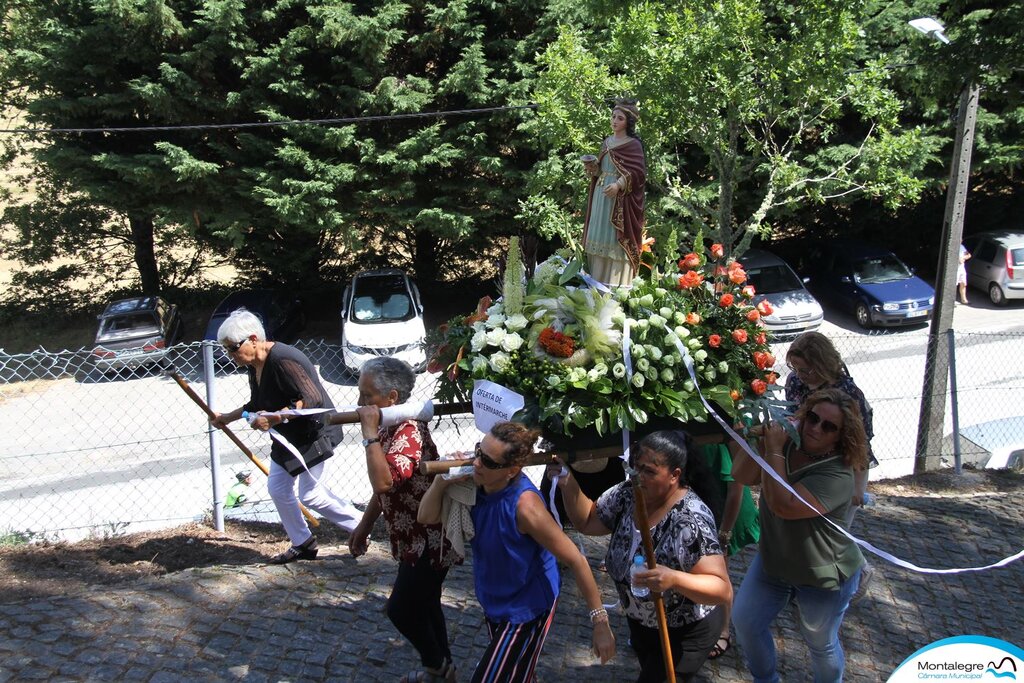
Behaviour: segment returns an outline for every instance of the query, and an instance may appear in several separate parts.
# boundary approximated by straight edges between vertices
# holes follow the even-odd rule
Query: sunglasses
[[[808,410],[805,416],[809,424],[815,426],[820,424],[822,430],[826,433],[839,433],[840,427],[834,423],[828,420],[822,419],[821,416],[812,410]]]
[[[486,469],[497,470],[508,468],[508,464],[499,462],[488,456],[482,449],[478,442],[475,447],[474,454],[475,458],[480,459],[481,463]]]
[[[245,343],[249,341],[247,338],[243,340],[235,343],[227,343],[223,345],[224,348],[227,352],[232,354],[237,352]]]

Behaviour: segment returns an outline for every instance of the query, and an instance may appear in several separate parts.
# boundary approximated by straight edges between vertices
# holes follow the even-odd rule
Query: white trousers
[[[267,485],[269,494],[274,502],[285,530],[293,546],[300,545],[313,536],[301,511],[300,502],[308,508],[317,512],[325,518],[351,533],[362,517],[362,513],[349,501],[338,497],[325,486],[317,481],[321,477],[325,463],[321,463],[293,477],[282,467],[271,461]],[[298,484],[298,497],[295,488],[296,480]]]

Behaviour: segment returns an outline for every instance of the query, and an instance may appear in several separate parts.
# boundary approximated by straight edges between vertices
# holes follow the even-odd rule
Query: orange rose
[[[773,367],[775,363],[775,357],[769,353],[759,351],[755,351],[752,355],[756,366],[760,369],[763,370]]]
[[[724,250],[723,245],[718,243],[713,243],[710,248],[710,252],[714,259],[721,259],[724,255]]]
[[[773,308],[767,300],[763,300],[758,303],[756,307],[760,314],[764,316],[770,316],[773,312]]]
[[[729,280],[733,283],[738,285],[746,281],[747,277],[743,267],[736,263],[735,267],[730,267],[728,272]]]
[[[689,253],[682,258],[678,263],[680,270],[691,270],[700,266],[700,257],[695,253]]]
[[[703,281],[703,276],[695,270],[690,270],[680,276],[678,281],[680,289],[692,289],[700,285]]]
[[[766,382],[760,379],[756,379],[750,382],[751,388],[755,394],[759,396],[765,393],[767,386]]]
[[[746,330],[741,329],[737,329],[732,332],[732,337],[737,343],[742,344],[746,343],[748,339],[748,335]]]
[[[716,348],[720,347],[721,343],[721,336],[717,334],[711,334],[708,339],[708,343],[712,348]]]
[[[741,290],[744,297],[749,298],[753,298],[756,292],[753,285],[746,285]]]
[[[765,377],[766,382],[770,384],[775,384],[778,378],[778,374],[774,372],[769,372]]]
[[[756,344],[763,345],[767,343],[767,338],[766,333],[762,331],[757,334],[755,338]]]
[[[734,298],[732,294],[727,293],[723,294],[719,300],[719,306],[725,308],[732,305],[734,302]]]
[[[730,397],[734,402],[740,400],[741,396],[740,392],[734,389],[730,391]]]
[[[700,323],[701,319],[700,315],[695,312],[691,312],[686,315],[685,319],[688,325],[696,325]]]
[[[755,322],[760,319],[760,315],[756,308],[752,308],[746,313],[746,317],[748,321]]]

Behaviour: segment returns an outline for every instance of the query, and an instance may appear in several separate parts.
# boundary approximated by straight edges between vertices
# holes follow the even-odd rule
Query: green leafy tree
[[[541,58],[543,69],[536,96],[542,112],[535,130],[558,150],[541,163],[530,206],[535,224],[549,231],[577,224],[583,188],[577,157],[580,152],[593,152],[608,130],[609,99],[622,95],[638,98],[641,110],[640,132],[648,161],[648,230],[658,240],[663,258],[671,258],[683,233],[694,233],[704,225],[706,234],[736,254],[745,250],[754,236],[770,232],[772,220],[786,215],[802,204],[841,201],[864,193],[894,206],[917,198],[923,184],[914,176],[927,157],[921,130],[900,127],[901,102],[888,85],[890,74],[885,57],[866,58],[861,31],[864,2],[837,4],[820,0],[797,3],[730,0],[711,4],[686,0],[672,3],[642,1],[612,15],[598,5],[596,32],[567,28]],[[569,185],[563,180],[572,174],[581,179]]]

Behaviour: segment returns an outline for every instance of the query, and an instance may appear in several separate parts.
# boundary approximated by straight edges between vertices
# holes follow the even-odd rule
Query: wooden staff
[[[168,371],[168,373],[191,399],[204,410],[211,421],[217,416],[199,395],[194,391],[183,377],[177,371]],[[265,475],[269,475],[269,469],[227,426],[219,427],[228,437],[250,460]],[[319,522],[300,502],[299,507],[309,523],[314,527],[319,527]]]
[[[656,559],[647,511],[645,496],[640,486],[640,475],[635,475],[631,478],[635,501],[634,508],[634,517],[640,532],[647,568],[654,569],[656,565]],[[667,679],[668,683],[675,683],[674,661],[672,656],[665,608],[661,592],[651,589],[651,596],[655,606],[662,646]]]
[[[621,456],[623,452],[622,446],[614,446],[567,452],[557,451],[532,454],[525,462],[523,466],[538,465],[547,465],[556,457],[568,464],[600,459],[607,459]],[[473,465],[474,458],[466,459],[423,461],[419,462],[419,471],[424,474],[432,475],[444,473],[453,468],[465,465]]]
[[[471,406],[469,402],[458,402],[452,403],[433,404],[433,412],[435,417],[466,413],[471,413]],[[356,411],[339,411],[326,418],[327,424],[354,424],[360,422],[359,416]]]

